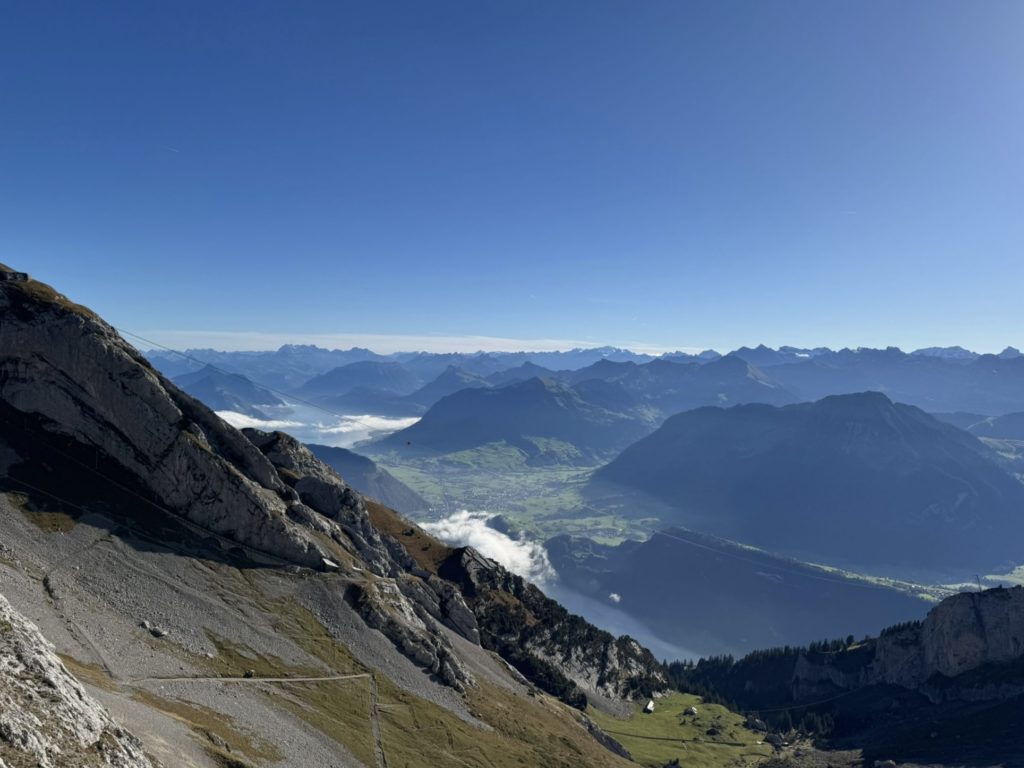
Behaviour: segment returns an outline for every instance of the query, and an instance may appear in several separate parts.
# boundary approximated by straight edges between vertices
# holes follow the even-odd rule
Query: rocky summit
[[[595,629],[473,549],[450,549],[377,502],[368,501],[297,441],[281,432],[237,431],[152,368],[110,325],[47,286],[31,281],[0,283],[0,590],[5,594],[0,642],[0,701],[33,701],[31,709],[4,707],[0,757],[4,765],[156,765],[173,766],[446,765],[502,765],[624,764],[621,749],[578,710],[590,704],[615,711],[632,696],[650,695],[666,684],[655,658],[634,642]],[[63,662],[15,609],[27,613],[53,643]],[[137,738],[117,725],[89,696],[99,699]],[[54,756],[71,750],[90,755],[72,763]]]

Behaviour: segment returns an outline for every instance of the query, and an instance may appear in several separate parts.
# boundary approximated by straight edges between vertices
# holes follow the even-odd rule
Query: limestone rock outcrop
[[[1024,693],[1024,680],[1012,680],[998,671],[1024,662],[1024,586],[955,594],[936,605],[923,621],[910,623],[884,631],[879,637],[842,654],[828,657],[806,654],[797,659],[793,676],[793,688],[796,698],[804,698],[837,688],[851,689],[878,684],[894,685],[922,692],[931,699],[955,698],[977,700]],[[990,676],[979,673],[991,669]]]
[[[44,768],[56,768],[60,766],[130,768],[153,768],[138,739],[118,725],[67,670],[36,626],[14,611],[4,596],[0,595],[0,764],[23,765],[32,764]]]
[[[319,460],[304,446],[294,438],[282,432],[269,433],[254,429],[246,429],[242,432],[273,464],[282,480],[293,489],[303,504],[341,527],[357,553],[376,575],[397,575],[402,569],[399,564],[392,563],[388,550],[377,531],[370,522],[362,497],[355,491],[331,468]]]
[[[101,319],[42,284],[32,281],[0,285],[0,350],[0,400],[33,422],[32,429],[71,439],[96,458],[96,464],[111,464],[138,481],[140,491],[171,513],[247,547],[301,565],[316,567],[327,554],[311,531],[288,520],[286,489],[270,461],[236,430],[157,373],[142,356]]]

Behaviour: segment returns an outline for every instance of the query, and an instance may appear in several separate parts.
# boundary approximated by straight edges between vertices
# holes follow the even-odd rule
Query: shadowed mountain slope
[[[403,514],[410,514],[427,511],[429,504],[414,491],[378,465],[370,459],[347,449],[307,443],[307,448],[319,459],[339,473],[344,480],[362,494],[372,497],[387,506]]]
[[[675,521],[687,527],[814,560],[853,566],[922,568],[934,572],[976,573],[975,568],[1004,565],[1021,557],[1015,540],[1024,533],[1024,486],[1003,467],[996,454],[971,435],[939,421],[915,407],[893,403],[880,393],[861,393],[779,408],[761,405],[698,409],[671,417],[658,431],[633,445],[596,474],[597,481],[617,484],[658,498],[675,508]]]

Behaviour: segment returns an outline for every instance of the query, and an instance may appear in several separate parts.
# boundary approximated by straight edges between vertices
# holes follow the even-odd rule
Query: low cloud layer
[[[457,546],[471,546],[486,556],[498,562],[514,573],[540,586],[557,580],[557,573],[551,565],[542,545],[524,538],[513,538],[488,526],[487,521],[495,516],[489,513],[463,510],[438,521],[420,524],[424,529],[445,542]]]
[[[301,422],[285,420],[265,420],[256,418],[237,412],[226,410],[215,412],[226,422],[237,429],[252,428],[268,431],[279,430],[286,431],[303,426]]]
[[[383,417],[370,415],[355,415],[346,417],[340,423],[332,424],[319,423],[315,425],[318,430],[325,434],[345,434],[364,431],[375,432],[391,432],[406,428],[416,423],[419,419],[418,417],[398,418]]]
[[[254,428],[266,431],[280,430],[286,432],[302,442],[323,444],[336,447],[350,448],[362,441],[380,436],[409,427],[419,418],[392,418],[368,415],[340,415],[326,420],[324,411],[299,404],[290,404],[286,406],[265,406],[261,408],[270,415],[277,415],[282,418],[260,419],[232,411],[217,411],[219,416],[236,428]]]

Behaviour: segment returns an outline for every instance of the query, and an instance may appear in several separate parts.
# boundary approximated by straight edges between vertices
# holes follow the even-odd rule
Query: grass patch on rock
[[[96,664],[80,661],[69,655],[59,654],[61,660],[70,673],[82,682],[112,692],[119,690],[118,684],[108,673],[104,668]]]
[[[73,529],[77,523],[77,514],[72,514],[62,508],[63,505],[45,500],[41,502],[30,499],[26,494],[15,492],[7,492],[6,495],[9,502],[23,513],[26,519],[42,531],[48,533],[66,533]]]
[[[195,703],[162,697],[145,689],[137,689],[132,695],[134,699],[183,723],[193,730],[203,741],[204,749],[212,756],[218,756],[223,766],[243,766],[247,768],[247,763],[241,761],[242,757],[258,762],[277,762],[284,758],[275,745],[253,734],[246,734],[236,727],[232,718],[224,714]],[[223,762],[229,759],[235,762]]]
[[[440,565],[452,555],[453,550],[425,532],[414,524],[406,520],[389,508],[377,502],[365,500],[371,523],[382,533],[388,534],[399,540],[420,567],[436,574]]]

